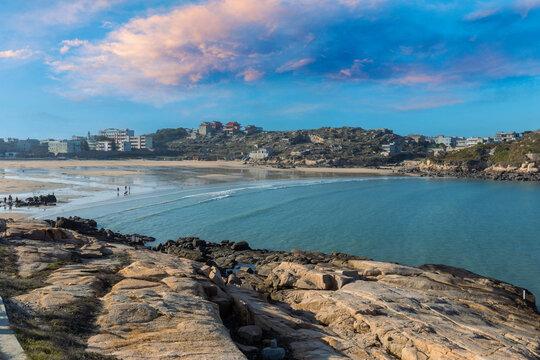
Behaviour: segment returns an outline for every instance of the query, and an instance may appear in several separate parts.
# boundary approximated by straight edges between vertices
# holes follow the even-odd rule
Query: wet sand
[[[66,184],[57,183],[53,182],[25,180],[4,178],[0,178],[0,195],[7,197],[10,194],[24,193],[38,191],[49,190],[61,188],[66,187]]]

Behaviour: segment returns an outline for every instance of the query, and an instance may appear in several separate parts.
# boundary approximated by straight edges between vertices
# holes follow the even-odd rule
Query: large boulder
[[[231,246],[232,250],[237,251],[251,250],[249,244],[245,241],[241,241],[239,242],[233,243]]]
[[[290,288],[320,290],[333,290],[337,289],[337,284],[335,278],[330,274],[326,272],[314,269],[314,266],[302,265],[288,262],[284,262],[274,269],[268,277],[267,281],[272,283],[273,287],[278,289],[283,288]]]

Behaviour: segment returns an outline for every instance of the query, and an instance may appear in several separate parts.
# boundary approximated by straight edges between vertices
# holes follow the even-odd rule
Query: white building
[[[98,151],[112,151],[113,149],[112,142],[110,141],[97,141],[95,144],[95,150]]]
[[[478,144],[482,144],[486,142],[485,141],[484,138],[476,137],[471,137],[467,138],[467,146],[472,147],[470,146],[474,146]]]
[[[99,132],[99,136],[103,136],[111,139],[118,143],[124,141],[129,141],[129,137],[133,137],[135,133],[134,130],[126,129],[122,129],[108,128],[110,129],[100,130]]]
[[[60,140],[62,141],[48,141],[48,151],[54,155],[76,153],[81,152],[81,141]]]
[[[268,147],[263,147],[265,148],[260,148],[253,152],[250,152],[249,155],[250,158],[256,160],[260,160],[265,159],[272,155],[273,154],[273,150],[272,149]]]
[[[459,138],[455,140],[455,148],[460,149],[466,148],[469,147],[467,139]]]

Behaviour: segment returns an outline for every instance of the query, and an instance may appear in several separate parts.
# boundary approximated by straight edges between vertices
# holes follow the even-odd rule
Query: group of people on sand
[[[126,186],[128,185],[124,186],[124,196],[130,195],[130,190],[131,192],[130,186]],[[117,196],[120,196],[120,189],[121,188],[117,187]]]
[[[17,196],[14,201],[13,198],[11,194],[7,197],[4,197],[3,200],[3,205],[5,209],[7,205],[11,209],[15,201],[15,203],[17,203],[19,202],[19,198]]]

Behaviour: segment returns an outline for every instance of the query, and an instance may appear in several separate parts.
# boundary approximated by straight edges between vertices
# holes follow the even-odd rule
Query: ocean
[[[233,182],[195,186],[176,186],[164,189],[158,188],[126,197],[120,196],[58,209],[44,217],[76,215],[97,220],[100,226],[124,233],[138,233],[155,237],[156,243],[180,237],[196,236],[209,241],[246,241],[254,248],[281,250],[299,249],[326,252],[334,251],[358,255],[381,261],[391,261],[414,266],[425,264],[443,264],[464,268],[482,275],[499,279],[527,289],[540,297],[540,184],[450,179],[383,177],[347,177],[334,178],[283,179]]]

